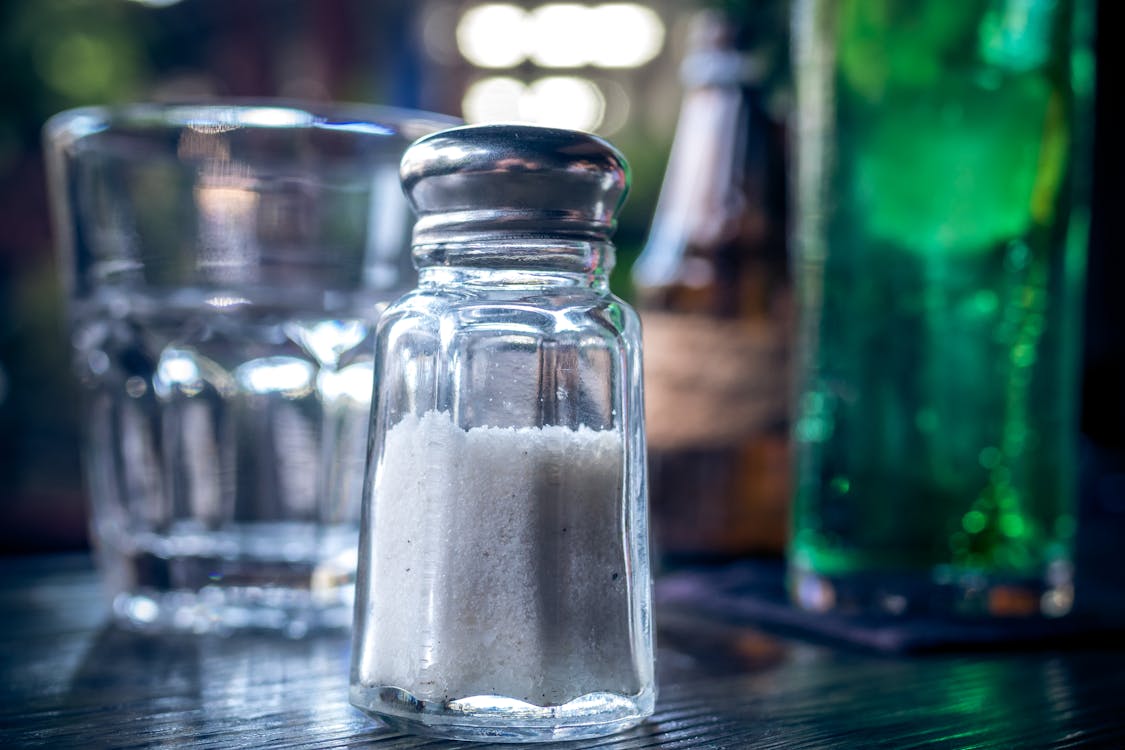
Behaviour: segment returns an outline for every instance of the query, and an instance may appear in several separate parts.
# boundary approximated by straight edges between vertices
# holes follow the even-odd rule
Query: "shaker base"
[[[478,696],[448,701],[424,701],[399,688],[353,685],[350,698],[353,705],[395,730],[418,735],[456,740],[504,743],[524,743],[587,739],[610,735],[636,726],[654,711],[655,694],[650,690],[635,696],[624,696],[608,693],[594,693],[582,696],[563,705],[539,706],[500,696]]]

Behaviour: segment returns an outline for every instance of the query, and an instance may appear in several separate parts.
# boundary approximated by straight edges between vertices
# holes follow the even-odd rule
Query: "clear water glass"
[[[297,636],[314,627],[349,625],[354,584],[358,519],[372,379],[373,327],[385,302],[415,282],[407,248],[411,223],[396,171],[402,152],[417,137],[454,122],[425,113],[368,107],[214,103],[203,105],[141,105],[73,110],[53,117],[45,128],[53,214],[67,293],[75,370],[84,395],[84,465],[91,507],[91,534],[117,618],[148,628],[205,631],[249,627],[280,629]]]

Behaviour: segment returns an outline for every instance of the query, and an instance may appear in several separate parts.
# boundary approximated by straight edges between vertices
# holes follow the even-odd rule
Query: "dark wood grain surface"
[[[656,715],[638,729],[604,740],[541,746],[635,750],[641,748],[935,748],[1094,747],[1125,748],[1125,646],[1103,640],[1066,649],[889,656],[771,636],[749,627],[726,624],[680,609],[659,612],[659,701]],[[409,737],[381,728],[347,704],[348,637],[342,633],[299,640],[259,635],[227,637],[145,636],[107,624],[96,575],[86,557],[0,560],[0,747],[379,748],[475,748],[494,747]]]

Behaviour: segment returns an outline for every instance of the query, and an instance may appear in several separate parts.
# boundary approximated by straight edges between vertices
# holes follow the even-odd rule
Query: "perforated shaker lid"
[[[414,232],[414,246],[523,237],[553,237],[572,240],[607,241],[616,226],[616,215],[628,191],[629,169],[623,156],[605,140],[583,132],[524,125],[477,125],[443,130],[416,141],[404,154],[400,171],[404,191],[418,218]]]

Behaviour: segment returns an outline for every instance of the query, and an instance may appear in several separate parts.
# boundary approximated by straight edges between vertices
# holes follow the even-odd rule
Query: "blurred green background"
[[[634,170],[634,188],[618,230],[619,264],[614,286],[628,298],[628,268],[643,246],[675,126],[681,92],[677,73],[691,16],[703,5],[723,5],[763,38],[774,39],[773,53],[784,63],[788,30],[784,0],[650,0],[633,4],[632,37],[614,39],[616,50],[632,49],[631,59],[599,60],[597,26],[575,14],[570,25],[554,20],[537,53],[510,44],[531,26],[506,31],[488,18],[470,35],[465,20],[480,0],[4,0],[0,5],[0,315],[0,555],[85,547],[85,520],[79,468],[77,393],[71,382],[61,294],[52,253],[39,130],[49,115],[74,106],[144,100],[185,100],[212,97],[277,97],[378,103],[494,118],[536,106],[547,123],[583,127],[607,136],[624,151]],[[1090,514],[1120,521],[1125,513],[1125,298],[1116,288],[1125,271],[1117,206],[1121,202],[1123,174],[1120,53],[1110,36],[1122,27],[1120,3],[1099,3],[1094,227],[1091,248],[1084,375],[1085,498]],[[556,97],[536,95],[544,78],[558,78],[583,95],[563,108],[543,109]],[[784,75],[779,75],[770,102],[777,117],[784,118],[790,102]],[[517,10],[531,19],[544,2],[517,2]]]

